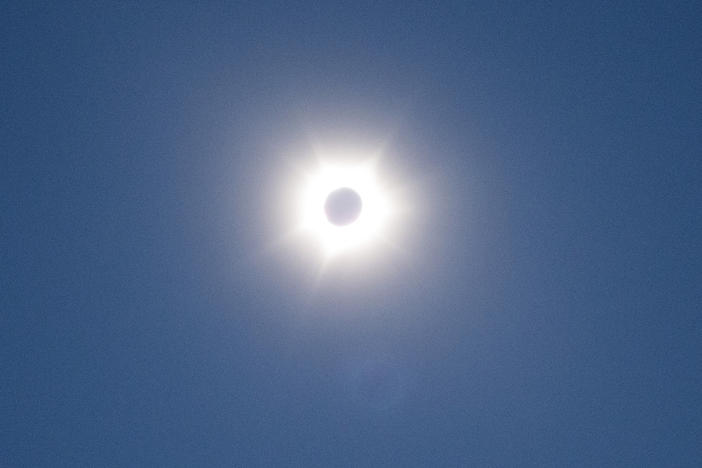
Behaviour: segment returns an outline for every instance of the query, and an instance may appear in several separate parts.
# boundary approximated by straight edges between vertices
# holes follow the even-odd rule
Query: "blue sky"
[[[702,89],[700,7],[692,2],[443,3],[431,6],[413,2],[147,3],[14,2],[5,5],[0,21],[0,215],[0,464],[8,466],[698,466],[702,457],[702,331],[701,324]],[[280,223],[276,181],[291,178],[290,154],[304,154],[315,142],[385,149],[384,169],[394,181],[411,189],[416,215],[406,227],[404,252],[383,252],[373,263],[346,271],[340,263],[314,287],[303,252],[267,249]]]

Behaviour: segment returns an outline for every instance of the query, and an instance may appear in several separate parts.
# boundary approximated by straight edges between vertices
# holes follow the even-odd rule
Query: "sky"
[[[6,2],[0,22],[0,466],[677,466],[699,466],[702,459],[702,35],[702,5],[692,2],[401,2]],[[286,220],[294,215],[284,191],[301,183],[300,168],[327,148],[379,153],[383,179],[402,192],[408,215],[393,230],[392,243],[319,269],[314,243],[287,243]]]

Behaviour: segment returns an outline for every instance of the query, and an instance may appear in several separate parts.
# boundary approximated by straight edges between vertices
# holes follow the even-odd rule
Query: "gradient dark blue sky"
[[[702,235],[702,14],[696,2],[451,3],[429,6],[409,2],[323,5],[317,2],[250,4],[7,2],[0,18],[0,466],[699,466],[702,461]],[[315,291],[293,261],[295,252],[259,254],[271,239],[280,209],[269,191],[290,169],[285,155],[315,139],[343,144],[387,145],[387,171],[414,191],[423,209],[408,229],[411,242],[405,254],[387,254],[373,269],[327,275]]]

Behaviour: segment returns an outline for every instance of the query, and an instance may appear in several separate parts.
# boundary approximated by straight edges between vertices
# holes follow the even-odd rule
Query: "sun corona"
[[[315,240],[320,246],[327,257],[334,256],[366,246],[382,238],[393,207],[378,176],[376,165],[371,161],[358,163],[320,163],[318,167],[306,173],[301,185],[298,202],[299,224],[298,229]]]

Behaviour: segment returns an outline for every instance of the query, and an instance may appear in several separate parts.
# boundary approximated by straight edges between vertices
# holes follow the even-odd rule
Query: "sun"
[[[313,170],[305,173],[301,182],[297,203],[298,231],[314,239],[318,244],[327,258],[354,251],[382,240],[386,234],[387,226],[394,210],[388,191],[381,182],[378,172],[377,163],[373,158],[360,162],[340,162],[320,161]]]

